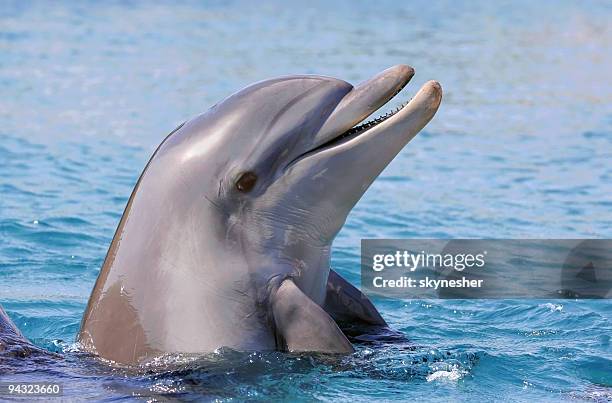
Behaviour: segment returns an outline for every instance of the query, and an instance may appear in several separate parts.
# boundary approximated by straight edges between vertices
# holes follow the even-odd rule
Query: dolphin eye
[[[254,173],[249,171],[242,174],[238,179],[236,183],[236,187],[238,191],[243,192],[250,192],[256,184],[257,179],[257,175]]]

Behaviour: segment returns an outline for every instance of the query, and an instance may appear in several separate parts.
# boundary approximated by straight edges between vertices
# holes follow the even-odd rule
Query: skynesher
[[[381,276],[373,278],[373,285],[377,288],[431,288],[435,289],[446,288],[481,288],[484,280],[468,279],[465,276],[460,279],[443,279],[439,280],[426,277],[417,281],[418,280],[403,276],[397,279],[385,279]]]

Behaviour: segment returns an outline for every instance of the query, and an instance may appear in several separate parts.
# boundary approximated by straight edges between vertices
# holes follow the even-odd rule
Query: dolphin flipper
[[[271,299],[272,309],[276,331],[277,343],[280,347],[292,352],[303,352],[308,351],[330,353],[350,353],[354,351],[351,344],[333,320],[324,310],[301,291],[290,278],[282,282]]]
[[[327,285],[327,290],[325,302],[323,308],[336,322],[345,323],[359,323],[370,326],[378,326],[387,327],[387,324],[373,304],[364,294],[334,271],[330,269]]]

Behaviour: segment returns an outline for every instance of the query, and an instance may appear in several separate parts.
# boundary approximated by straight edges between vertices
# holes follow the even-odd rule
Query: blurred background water
[[[268,3],[227,1],[166,3],[114,2],[0,2],[0,302],[26,336],[38,345],[54,351],[71,350],[88,297],[129,194],[152,151],[173,127],[251,82],[283,74],[310,73],[329,75],[355,83],[400,62],[414,66],[417,73],[410,85],[384,110],[410,98],[422,83],[432,78],[441,81],[446,95],[436,118],[391,164],[357,205],[334,244],[333,267],[355,284],[359,283],[359,240],[367,237],[406,238],[612,238],[612,53],[611,2],[516,1],[512,2],[288,2]],[[411,340],[411,344],[360,344],[355,355],[333,363],[319,356],[225,352],[186,363],[162,374],[129,374],[69,352],[60,363],[0,361],[1,380],[55,380],[63,382],[68,399],[143,396],[150,399],[362,399],[596,401],[612,400],[612,304],[608,301],[380,301],[376,302],[388,322]]]

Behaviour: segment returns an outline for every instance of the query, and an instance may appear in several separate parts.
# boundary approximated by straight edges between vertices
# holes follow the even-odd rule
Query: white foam
[[[562,304],[544,303],[546,304],[540,304],[539,307],[541,307],[548,308],[551,312],[558,311],[562,311],[563,307],[563,305]]]
[[[427,382],[430,382],[438,380],[441,381],[456,381],[460,379],[465,375],[466,371],[461,371],[458,367],[454,367],[450,370],[438,370],[432,373],[426,377]]]

